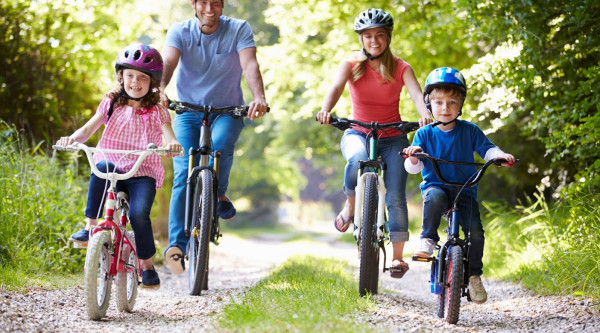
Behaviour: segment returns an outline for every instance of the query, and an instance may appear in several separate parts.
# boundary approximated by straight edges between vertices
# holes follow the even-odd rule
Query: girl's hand
[[[183,155],[183,151],[182,147],[179,142],[175,141],[168,144],[166,145],[168,146],[164,147],[171,151],[176,151],[179,153],[171,153],[166,156],[172,157],[179,156]]]
[[[74,143],[75,141],[72,137],[68,136],[64,137],[62,137],[56,142],[56,146],[57,145],[65,147]]]

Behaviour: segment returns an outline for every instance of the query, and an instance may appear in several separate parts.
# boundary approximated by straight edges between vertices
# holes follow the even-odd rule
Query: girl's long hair
[[[384,52],[381,57],[380,67],[379,67],[382,78],[382,83],[391,83],[395,82],[394,75],[396,67],[396,63],[395,58],[390,49],[389,45],[391,42],[391,38],[388,34],[388,48]],[[355,56],[351,58],[350,62],[357,63],[352,70],[351,75],[351,82],[355,82],[363,76],[365,72],[368,58],[363,51],[359,51]],[[362,46],[362,38],[363,37],[359,36],[360,42]]]
[[[123,76],[123,69],[119,69],[117,73],[117,78],[118,84],[111,90],[104,95],[106,97],[112,100],[116,98],[114,106],[120,106],[127,105],[128,99],[124,94],[124,89],[123,85],[124,81]],[[153,78],[151,78],[150,86],[149,91],[141,100],[142,106],[144,108],[148,107],[152,107],[159,104],[161,95],[160,88],[160,81]]]

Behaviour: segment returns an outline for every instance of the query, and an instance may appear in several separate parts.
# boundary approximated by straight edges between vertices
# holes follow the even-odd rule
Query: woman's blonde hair
[[[390,49],[389,45],[391,41],[391,37],[388,33],[388,47],[381,56],[381,60],[380,64],[379,71],[382,77],[382,83],[395,83],[394,75],[396,67],[396,63],[395,58]],[[351,70],[351,82],[355,82],[363,76],[365,72],[368,58],[363,51],[359,51],[355,56],[351,58],[350,62],[358,64]],[[359,39],[362,47],[362,37],[363,36],[359,35]]]
[[[109,98],[112,100],[116,98],[115,102],[115,106],[120,106],[127,105],[128,99],[125,95],[123,85],[124,81],[123,76],[123,69],[120,69],[117,73],[117,78],[118,84],[111,90],[105,94],[105,97]],[[142,108],[151,107],[159,104],[161,95],[160,88],[160,81],[155,79],[150,76],[151,78],[149,90],[148,92],[141,100]]]

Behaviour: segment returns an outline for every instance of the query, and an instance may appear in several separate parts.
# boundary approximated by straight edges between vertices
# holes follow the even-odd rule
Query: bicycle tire
[[[213,188],[213,175],[209,169],[200,170],[198,185],[195,195],[192,220],[198,231],[192,233],[192,243],[195,249],[189,248],[193,256],[193,267],[190,267],[190,295],[200,295],[202,290],[206,287],[205,282],[208,278],[209,261],[209,248],[214,202],[215,198]]]
[[[377,199],[377,174],[373,173],[368,173],[365,178],[365,185],[363,205],[363,210],[361,236],[359,244],[360,252],[359,294],[364,297],[367,293],[372,294],[378,294],[379,262],[379,248],[377,240],[376,229],[377,207],[378,203]]]
[[[133,266],[133,268],[126,268],[126,270],[120,271],[117,272],[116,283],[117,309],[122,312],[132,312],[135,305],[139,282],[138,278],[139,270],[139,261],[137,256],[130,246],[124,244],[121,253],[121,260],[129,266]],[[135,241],[133,232],[127,231],[128,238],[133,248],[135,248]]]
[[[448,285],[446,293],[445,306],[445,319],[449,324],[454,324],[458,321],[460,308],[461,296],[461,292],[463,281],[463,252],[461,246],[452,246],[449,251],[446,268],[447,268],[446,272],[448,281]]]
[[[86,305],[88,316],[93,320],[99,320],[105,316],[109,304],[111,289],[111,277],[109,274],[111,259],[111,254],[109,253],[110,239],[110,233],[102,231],[97,233],[91,238],[86,255],[84,277],[84,289],[86,297]]]

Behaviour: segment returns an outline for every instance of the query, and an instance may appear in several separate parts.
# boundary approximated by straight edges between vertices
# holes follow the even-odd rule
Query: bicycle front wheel
[[[206,284],[208,277],[209,244],[212,225],[213,209],[216,200],[213,189],[213,175],[210,170],[205,169],[200,172],[196,190],[194,196],[192,221],[193,227],[190,241],[189,280],[190,295],[200,295],[202,289],[206,290]]]
[[[445,318],[448,323],[455,324],[458,320],[459,317],[461,292],[463,281],[463,252],[461,246],[451,246],[446,264],[447,288],[445,298]]]
[[[111,290],[111,286],[112,278],[109,274],[111,259],[111,255],[109,251],[110,243],[110,233],[102,231],[95,234],[91,239],[86,254],[84,278],[84,287],[86,298],[86,304],[88,315],[92,320],[99,320],[105,316],[108,308]]]
[[[123,312],[132,312],[136,301],[139,279],[138,281],[139,263],[138,258],[133,249],[135,246],[135,241],[133,232],[127,231],[128,238],[131,243],[133,248],[128,245],[124,245],[121,254],[121,259],[123,262],[124,270],[119,271],[117,272],[116,283],[117,309]]]
[[[377,207],[378,203],[377,190],[377,174],[369,173],[365,179],[365,187],[363,204],[362,227],[360,235],[359,249],[360,253],[359,294],[364,297],[367,293],[374,294],[378,294],[379,260],[379,246],[377,238]]]

